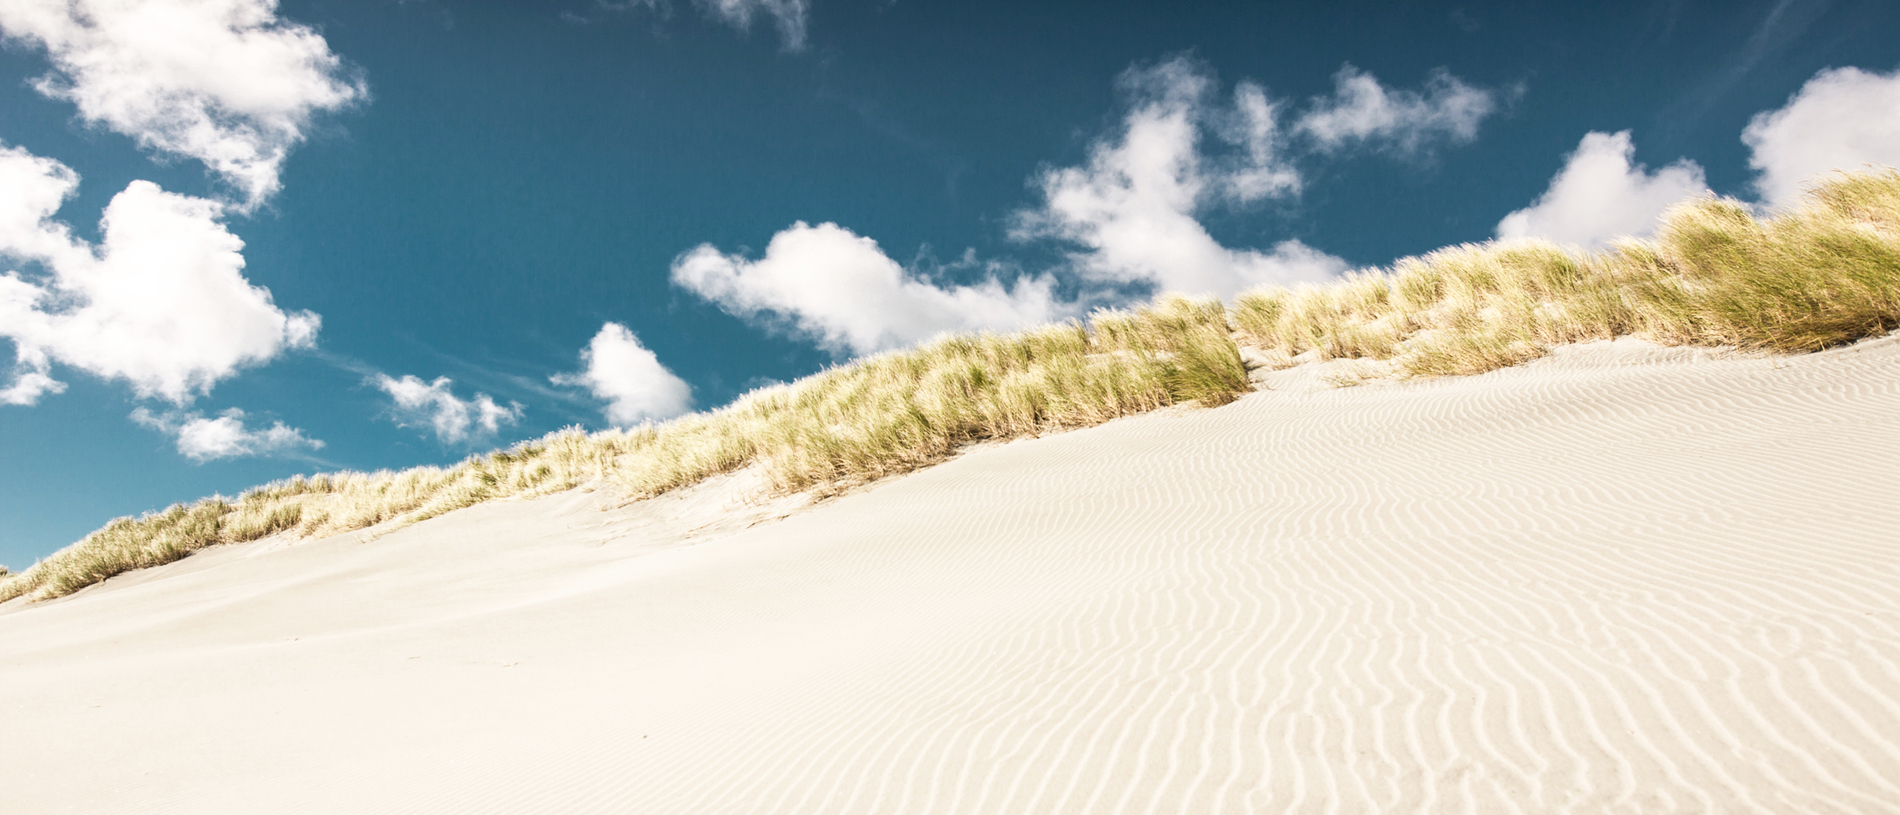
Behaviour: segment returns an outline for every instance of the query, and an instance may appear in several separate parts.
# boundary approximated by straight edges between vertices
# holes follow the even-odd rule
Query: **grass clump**
[[[946,337],[918,348],[872,357],[787,385],[755,392],[720,410],[629,433],[630,452],[613,477],[637,495],[655,495],[758,462],[776,489],[828,491],[925,466],[974,441],[1019,437],[1099,423],[1114,418],[1179,403],[1224,404],[1249,389],[1221,302],[1169,298],[1145,310],[1097,312],[1088,325],[1070,323],[1004,336],[989,334]]]
[[[300,476],[253,489],[233,500],[215,496],[138,518],[121,518],[18,574],[0,573],[0,600],[56,598],[130,570],[173,562],[208,546],[250,541],[281,533],[308,538],[374,527],[389,530],[487,500],[551,493],[599,480],[618,483],[640,497],[657,495],[754,464],[763,464],[774,488],[826,492],[928,465],[975,441],[1014,438],[1093,424],[1182,402],[1221,405],[1249,389],[1221,301],[1166,298],[1143,310],[1097,312],[1087,324],[1075,322],[1007,335],[950,336],[914,349],[865,359],[786,385],[755,391],[726,408],[637,429],[587,434],[574,428],[446,468],[421,467],[403,471]]]
[[[1254,290],[1239,296],[1232,312],[1236,328],[1247,342],[1263,346],[1283,364],[1336,358],[1385,360],[1398,375],[1441,376],[1479,373],[1539,358],[1554,345],[1634,334],[1668,344],[1696,344],[1798,352],[1824,349],[1900,328],[1900,172],[1840,173],[1819,182],[1798,207],[1769,219],[1757,218],[1745,205],[1727,198],[1698,198],[1669,209],[1654,240],[1624,240],[1606,252],[1584,253],[1536,239],[1459,246],[1400,261],[1389,270],[1362,272],[1332,285]]]

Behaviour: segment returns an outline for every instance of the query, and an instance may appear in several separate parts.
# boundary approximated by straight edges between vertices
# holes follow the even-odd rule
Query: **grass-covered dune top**
[[[1710,198],[1688,201],[1667,212],[1654,241],[1628,240],[1594,255],[1532,240],[1454,247],[1320,286],[1245,292],[1230,310],[1218,301],[1167,297],[1134,312],[1100,311],[1087,320],[1007,335],[956,336],[841,366],[793,383],[754,392],[721,409],[639,429],[588,434],[571,429],[449,467],[299,477],[253,489],[234,500],[216,496],[139,518],[120,518],[17,575],[0,568],[0,600],[55,598],[129,570],[171,562],[210,545],[250,541],[280,532],[307,537],[417,521],[490,499],[551,493],[594,481],[614,482],[635,496],[653,496],[753,464],[763,466],[776,489],[828,491],[929,465],[967,444],[1085,426],[1174,404],[1224,405],[1250,388],[1237,344],[1257,345],[1281,365],[1338,358],[1370,359],[1368,375],[1435,376],[1477,373],[1534,359],[1556,344],[1633,334],[1663,343],[1731,346],[1797,352],[1826,348],[1900,328],[1900,172],[1835,174],[1817,183],[1800,208],[1762,220],[1738,201]]]
[[[1744,204],[1730,199],[1702,198],[1680,203],[1664,214],[1655,240],[1623,240],[1607,251],[1587,255],[1536,239],[1465,245],[1399,261],[1392,269],[1358,273],[1329,286],[1253,291],[1238,297],[1232,318],[1244,341],[1263,346],[1282,360],[1349,358],[1381,360],[1392,375],[1430,376],[1478,373],[1540,357],[1551,345],[1634,334],[1664,344],[1692,344],[1799,352],[1828,348],[1900,327],[1900,173],[1885,171],[1853,174],[1839,173],[1816,182],[1799,208],[1762,221]]]

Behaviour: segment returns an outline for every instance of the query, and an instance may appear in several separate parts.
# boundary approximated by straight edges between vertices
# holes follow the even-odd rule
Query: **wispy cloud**
[[[692,406],[691,386],[659,362],[656,354],[642,345],[636,335],[620,323],[607,322],[580,354],[584,368],[581,372],[555,375],[549,380],[557,385],[585,388],[606,403],[605,414],[610,424],[624,428],[644,421],[671,418],[687,412]]]
[[[277,18],[275,0],[147,0],[141,3],[106,0],[15,0],[0,4],[0,33],[44,50],[54,69],[33,84],[41,94],[73,102],[83,120],[129,136],[146,149],[196,159],[239,190],[239,210],[255,208],[278,190],[281,166],[291,148],[302,140],[314,114],[341,108],[368,97],[363,79],[351,75],[316,30]]]
[[[805,48],[807,22],[809,14],[809,0],[695,0],[699,5],[713,15],[742,30],[748,30],[755,17],[770,17],[779,31],[781,43],[786,50],[796,51]]]
[[[503,425],[514,425],[520,418],[524,406],[516,403],[503,407],[485,393],[477,393],[472,399],[464,400],[454,395],[451,380],[442,376],[429,383],[411,374],[397,378],[379,373],[368,381],[392,398],[392,416],[399,426],[428,428],[443,444],[454,444],[495,435]]]
[[[1422,91],[1388,89],[1375,76],[1347,64],[1334,76],[1335,90],[1330,96],[1316,98],[1294,127],[1297,131],[1313,139],[1320,149],[1330,151],[1354,145],[1383,146],[1405,154],[1418,154],[1439,143],[1465,144],[1475,139],[1480,123],[1498,109],[1499,93],[1472,86],[1441,68],[1431,72]]]
[[[137,423],[175,437],[178,452],[198,462],[228,458],[266,456],[293,456],[323,448],[323,441],[306,437],[301,430],[276,422],[267,428],[252,429],[246,425],[244,411],[234,408],[224,411],[211,419],[200,414],[175,411],[159,414],[142,407],[134,410],[130,418]]]
[[[1542,195],[1531,206],[1512,212],[1499,222],[1496,232],[1500,238],[1540,237],[1592,248],[1606,245],[1618,237],[1647,235],[1655,226],[1661,213],[1676,202],[1708,191],[1702,167],[1685,158],[1652,172],[1642,165],[1633,163],[1634,147],[1629,130],[1611,134],[1596,132],[1587,134]]]
[[[799,51],[805,49],[809,12],[809,0],[692,0],[707,16],[725,23],[743,32],[748,31],[757,18],[769,18],[777,29],[782,47],[787,51]],[[617,13],[648,9],[662,16],[671,16],[672,0],[594,0],[592,8],[600,12]],[[568,10],[561,13],[562,19],[584,24],[592,21],[587,15]]]
[[[270,292],[244,279],[243,243],[220,223],[225,208],[217,202],[166,192],[148,181],[135,181],[110,201],[101,220],[103,242],[96,246],[77,238],[52,216],[77,187],[80,177],[62,164],[14,148],[0,147],[0,250],[0,257],[38,265],[38,275],[12,270],[0,275],[0,335],[16,345],[15,379],[0,395],[8,404],[29,404],[64,387],[50,376],[54,361],[106,378],[128,381],[139,395],[185,404],[245,366],[262,363],[289,349],[312,345],[321,320],[309,311],[287,313],[275,306]]]
[[[1656,129],[1670,135],[1689,132],[1736,88],[1741,87],[1757,68],[1799,41],[1812,25],[1832,7],[1834,0],[1778,0],[1761,15],[1749,37],[1737,47],[1710,73],[1694,84],[1656,118]],[[1666,8],[1668,22],[1664,30],[1664,39],[1672,31],[1684,3],[1671,1]],[[1682,46],[1659,43],[1651,47],[1668,48]],[[1735,12],[1746,13],[1738,8]]]

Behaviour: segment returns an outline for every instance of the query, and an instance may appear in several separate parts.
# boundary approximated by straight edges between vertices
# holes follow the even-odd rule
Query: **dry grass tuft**
[[[309,538],[374,527],[381,533],[482,501],[544,494],[602,480],[618,483],[638,496],[653,496],[756,463],[764,464],[776,489],[827,492],[928,465],[975,441],[1011,438],[1088,425],[1177,403],[1223,404],[1249,389],[1221,302],[1167,298],[1144,310],[1097,312],[1088,325],[1072,323],[1007,335],[953,336],[914,349],[857,361],[787,385],[757,391],[720,410],[632,430],[586,434],[573,428],[447,468],[423,467],[397,472],[327,474],[281,481],[249,491],[235,500],[212,497],[139,518],[120,518],[17,575],[0,577],[0,599],[60,597],[124,572],[175,561],[208,546],[249,541],[280,533]]]
[[[1329,287],[1265,288],[1240,295],[1233,308],[1234,324],[1244,340],[1277,353],[1282,364],[1338,358],[1388,360],[1404,375],[1429,377],[1480,373],[1542,357],[1553,345],[1634,334],[1664,343],[1716,345],[1793,352],[1823,349],[1900,328],[1900,171],[1841,174],[1820,180],[1800,207],[1764,221],[1733,199],[1704,198],[1686,202],[1667,211],[1655,241],[1626,240],[1608,252],[1586,254],[1535,239],[1453,247],[1399,262],[1387,271],[1362,272]]]

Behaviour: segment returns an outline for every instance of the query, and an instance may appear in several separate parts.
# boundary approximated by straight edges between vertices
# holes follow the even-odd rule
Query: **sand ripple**
[[[1577,347],[1530,366],[1470,379],[1337,389],[1278,387],[1217,410],[1167,413],[990,449],[762,527],[696,546],[658,550],[583,524],[530,546],[472,545],[495,521],[439,519],[370,544],[325,544],[214,564],[0,616],[1,777],[11,812],[1268,813],[1900,813],[1900,399],[1900,340],[1791,359],[1708,358],[1626,342]],[[470,559],[428,591],[371,585],[383,571],[343,567],[379,547],[403,554],[413,582],[456,550]],[[480,581],[485,557],[513,573],[499,585]]]

